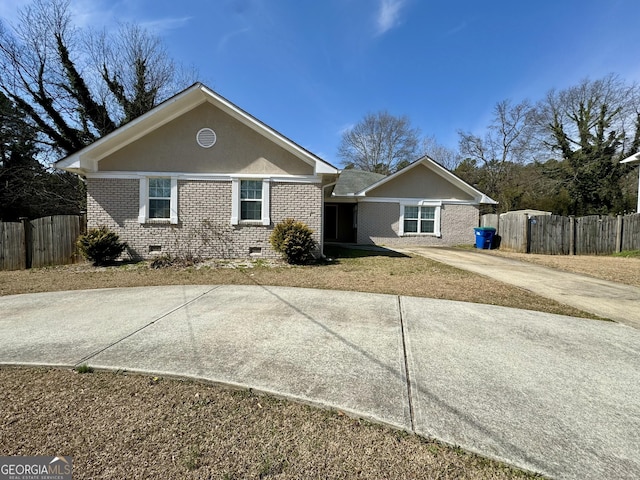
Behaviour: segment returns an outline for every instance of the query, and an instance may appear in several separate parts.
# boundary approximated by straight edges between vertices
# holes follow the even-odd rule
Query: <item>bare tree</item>
[[[385,174],[393,173],[417,158],[418,153],[419,135],[419,130],[411,127],[409,119],[405,116],[397,117],[385,111],[374,113],[369,113],[357,124],[352,128],[344,132],[339,146],[338,153],[347,168],[356,168],[362,170]]]
[[[185,84],[179,85],[175,65],[169,57],[160,40],[136,25],[125,25],[113,36],[78,29],[73,25],[67,0],[35,0],[20,11],[17,24],[11,28],[0,22],[0,67],[4,73],[0,77],[0,90],[31,118],[41,134],[39,140],[59,154],[68,154],[76,151],[150,109]]]
[[[495,105],[493,118],[484,136],[477,136],[469,132],[459,131],[459,146],[461,155],[482,169],[482,180],[479,187],[489,195],[499,200],[503,207],[509,209],[510,199],[503,196],[511,176],[514,165],[519,165],[531,161],[535,150],[534,123],[532,119],[533,109],[530,103],[526,100],[514,105],[511,100],[503,100]]]
[[[462,160],[462,158],[459,152],[443,145],[438,142],[434,135],[423,137],[421,146],[422,154],[427,156],[449,170],[454,170],[459,165]]]
[[[87,42],[92,67],[96,69],[95,75],[104,81],[100,94],[112,115],[123,123],[130,121],[154,107],[159,101],[173,94],[180,85],[176,85],[179,69],[169,56],[164,45],[158,37],[152,35],[137,24],[121,24],[116,34],[110,34],[106,31],[88,33]],[[121,68],[124,64],[128,68]]]

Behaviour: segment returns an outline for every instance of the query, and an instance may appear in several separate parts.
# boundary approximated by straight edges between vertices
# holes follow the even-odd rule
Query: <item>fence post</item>
[[[20,217],[19,219],[23,225],[24,236],[25,258],[25,268],[27,269],[31,268],[32,262],[32,234],[31,223],[28,217]]]
[[[621,215],[617,215],[616,236],[615,251],[616,253],[620,253],[622,249],[622,245],[623,225],[623,216]]]

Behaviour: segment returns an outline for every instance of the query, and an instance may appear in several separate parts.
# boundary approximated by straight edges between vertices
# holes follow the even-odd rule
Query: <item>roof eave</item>
[[[221,109],[247,126],[314,167],[315,174],[338,174],[339,170],[329,163],[305,149],[243,110],[212,90],[200,83],[196,83],[160,104],[144,114],[84,148],[55,163],[56,168],[71,171],[71,169],[87,172],[98,171],[97,162],[106,156],[176,118],[186,112],[207,101],[212,101]],[[162,112],[166,113],[159,120],[158,116]]]
[[[620,163],[631,164],[636,164],[640,163],[640,152],[638,152],[620,161]]]

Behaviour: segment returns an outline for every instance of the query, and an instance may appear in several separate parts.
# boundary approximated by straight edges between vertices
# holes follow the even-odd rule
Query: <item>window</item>
[[[140,189],[138,223],[156,222],[178,224],[178,216],[177,212],[178,208],[178,190],[177,177],[140,177]]]
[[[402,215],[400,221],[400,235],[411,234],[423,234],[440,236],[440,206],[430,205],[405,205],[401,207],[402,209]]]
[[[149,178],[149,213],[148,217],[151,219],[170,219],[171,180],[170,178]]]
[[[232,178],[232,208],[231,225],[237,225],[242,223],[249,224],[270,225],[270,179],[244,179]]]
[[[240,185],[240,200],[241,204],[240,215],[240,220],[262,220],[262,181],[254,180],[241,180]]]

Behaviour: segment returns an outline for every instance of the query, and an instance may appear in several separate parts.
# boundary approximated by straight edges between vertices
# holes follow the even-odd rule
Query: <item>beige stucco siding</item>
[[[424,165],[420,164],[409,170],[405,174],[397,176],[367,193],[367,197],[407,198],[472,200],[473,197],[445,179]]]
[[[441,237],[414,234],[400,237],[398,234],[399,230],[400,206],[398,203],[376,202],[364,202],[358,204],[358,223],[357,242],[365,244],[370,243],[393,246],[412,245],[432,245],[449,246],[463,244],[472,244],[475,240],[473,228],[478,226],[479,216],[478,206],[472,205],[443,205],[440,212]]]
[[[178,211],[179,223],[175,225],[151,223],[143,224],[138,223],[139,200],[139,181],[130,179],[102,179],[88,178],[87,183],[87,213],[89,229],[104,225],[117,232],[122,240],[128,242],[130,255],[135,258],[151,258],[150,247],[159,247],[161,253],[184,256],[194,255],[206,258],[248,258],[251,252],[258,252],[260,257],[275,257],[280,256],[270,246],[269,240],[274,224],[286,218],[292,218],[305,222],[314,232],[314,239],[320,243],[322,191],[320,183],[303,183],[299,184],[272,182],[270,191],[271,217],[272,224],[268,226],[256,225],[231,225],[232,190],[230,181],[178,181]]]
[[[209,103],[205,103],[106,157],[98,162],[99,171],[183,172],[196,173],[275,174],[309,175],[314,173],[314,167],[294,155]],[[211,128],[216,132],[217,138],[216,144],[209,148],[200,147],[196,140],[196,133],[203,128]]]

